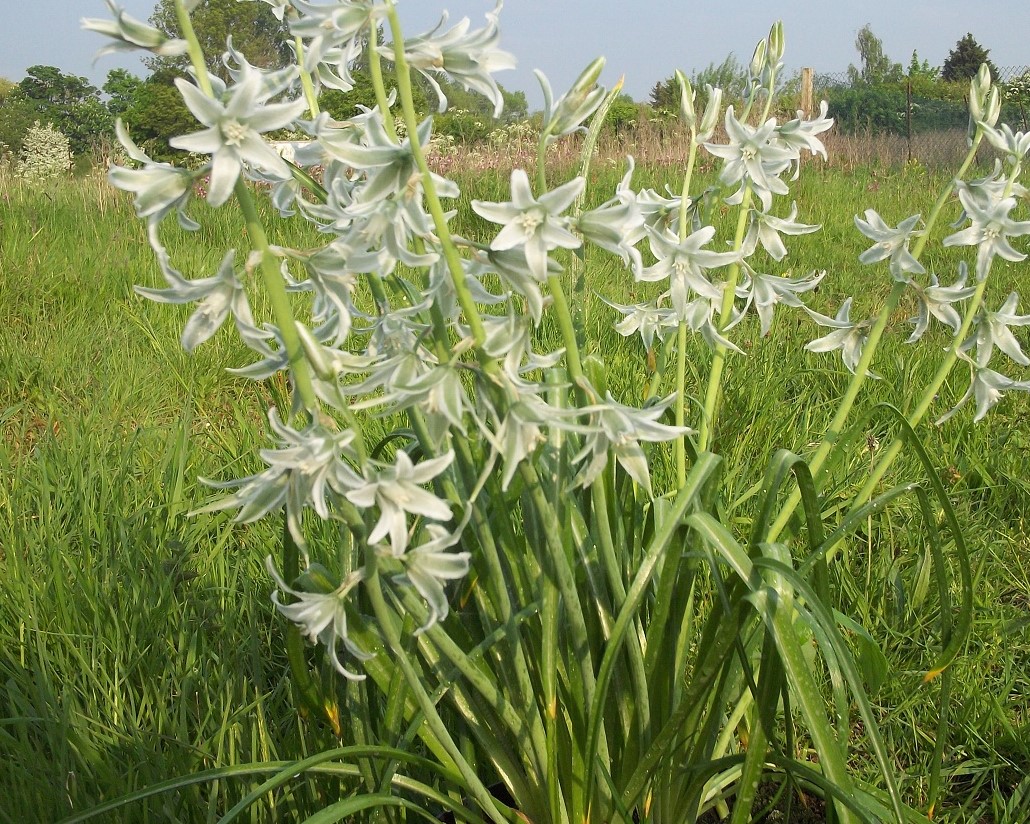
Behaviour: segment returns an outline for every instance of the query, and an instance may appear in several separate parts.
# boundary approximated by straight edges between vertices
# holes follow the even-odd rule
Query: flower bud
[[[991,86],[991,77],[989,67],[987,63],[982,63],[980,68],[973,82],[978,85],[981,93],[981,97],[986,96]]]
[[[596,84],[605,63],[605,58],[599,57],[594,60],[581,74],[567,93],[556,101],[552,110],[550,96],[550,88],[543,76],[536,72],[544,91],[545,101],[545,113],[544,134],[556,137],[570,133],[580,127],[604,100],[606,93],[605,88]]]
[[[708,97],[706,107],[701,122],[697,139],[700,142],[706,141],[710,139],[716,127],[721,111],[721,104],[723,92],[721,88],[714,88],[710,85],[706,85],[706,89]]]
[[[760,77],[768,61],[768,44],[766,40],[762,40],[757,45],[749,67],[749,72],[752,78],[756,78]]]
[[[695,93],[689,80],[678,68],[675,73],[675,77],[680,87],[680,109],[681,117],[686,124],[693,130],[696,124],[696,116],[694,104],[695,98]]]
[[[777,21],[772,27],[769,34],[768,41],[769,62],[773,64],[779,63],[782,59],[785,49],[785,41],[782,21]]]

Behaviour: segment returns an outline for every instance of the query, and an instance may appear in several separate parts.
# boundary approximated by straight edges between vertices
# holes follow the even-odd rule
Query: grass
[[[209,496],[196,478],[238,476],[254,469],[253,453],[263,441],[261,412],[283,394],[275,384],[256,386],[224,373],[248,357],[225,331],[189,357],[176,344],[186,312],[148,303],[132,293],[133,283],[157,284],[156,264],[129,203],[95,178],[39,192],[0,181],[0,584],[0,821],[54,820],[174,776],[216,767],[296,758],[337,744],[327,729],[297,715],[285,674],[284,623],[273,614],[262,560],[277,540],[271,524],[233,525],[224,514],[191,517],[186,514]],[[1030,408],[1024,396],[1011,395],[975,428],[966,413],[922,433],[968,531],[977,579],[977,617],[969,647],[956,664],[951,700],[957,717],[946,760],[948,787],[937,821],[1022,822],[1030,812],[1030,557],[1029,511]],[[843,611],[860,619],[880,642],[889,668],[872,693],[906,798],[917,807],[923,802],[940,698],[938,686],[920,684],[935,648],[925,546],[907,529],[910,512],[895,508],[871,519],[835,565]],[[767,339],[754,339],[747,358],[734,359],[716,443],[740,472],[725,479],[726,500],[746,515],[746,496],[775,447],[805,451],[824,426],[847,379],[838,357],[805,354],[803,344],[819,334],[808,320],[783,314]],[[794,272],[828,269],[813,308],[832,314],[845,295],[855,295],[854,317],[877,305],[889,288],[855,263],[863,244],[851,217],[875,206],[889,223],[926,209],[944,178],[911,165],[901,170],[813,168],[795,186],[802,220],[823,221],[823,232],[788,243]],[[870,387],[864,408],[886,399],[907,404],[937,364],[943,338],[913,350],[902,346],[909,332],[901,312],[874,368],[884,378]],[[133,805],[116,821],[212,821],[258,781],[254,777],[201,784]],[[588,294],[583,314],[609,367],[616,396],[639,396],[649,376],[638,341],[623,342],[610,328],[613,312]],[[176,263],[194,277],[215,267],[227,245],[243,249],[242,226],[198,204],[203,232],[188,238],[172,228],[166,236]],[[322,805],[339,791],[324,777],[254,809],[255,820],[285,820]],[[827,475],[825,488],[846,493],[849,475],[889,438],[889,423],[875,413],[859,435],[867,444]],[[589,288],[619,302],[641,297],[645,291],[605,259],[589,261]],[[458,179],[476,197],[506,199],[507,173],[497,169]],[[595,198],[608,199],[623,171],[611,153],[596,165]],[[1008,263],[997,270],[996,302],[1022,280],[1027,267]],[[674,168],[652,162],[638,171],[649,186],[676,185]],[[486,237],[463,196],[457,205],[462,233]],[[950,283],[957,252],[930,255],[929,267]],[[290,228],[271,219],[273,242],[313,243],[284,233]],[[918,463],[903,458],[893,474],[918,477]],[[935,411],[941,413],[965,390],[955,383]],[[702,373],[691,382],[702,393]]]

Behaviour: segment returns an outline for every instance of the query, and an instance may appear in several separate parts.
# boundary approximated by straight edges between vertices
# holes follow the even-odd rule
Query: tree
[[[199,127],[196,120],[185,104],[178,90],[172,83],[173,71],[163,70],[153,74],[133,90],[127,107],[121,116],[131,136],[142,147],[156,160],[169,160],[182,153],[171,148],[168,142],[172,137],[197,131]]]
[[[233,47],[240,52],[254,65],[264,68],[283,67],[291,58],[287,24],[277,19],[269,5],[259,2],[240,2],[236,0],[203,0],[191,14],[192,23],[205,56],[208,70],[225,80],[229,77],[221,58],[226,49],[227,38],[231,35]],[[181,37],[173,0],[159,0],[150,19],[151,24],[171,37]],[[187,55],[148,58],[145,62],[152,71],[171,70],[183,76],[190,62]]]
[[[917,51],[913,50],[909,65],[906,74],[909,79],[924,78],[931,80],[935,80],[940,77],[940,72],[939,68],[930,65],[929,61],[925,60],[920,61]]]
[[[848,71],[849,80],[852,85],[875,84],[900,81],[904,74],[901,64],[893,61],[885,54],[882,42],[873,32],[868,23],[859,30],[854,44],[860,56],[861,68],[849,64]]]
[[[102,88],[109,97],[107,107],[111,114],[117,117],[122,116],[133,104],[134,97],[145,81],[124,69],[118,68],[109,71],[107,78]]]
[[[987,63],[993,78],[998,79],[999,75],[998,69],[989,59],[989,50],[981,46],[973,37],[971,33],[967,33],[956,45],[948,55],[943,65],[941,74],[944,81],[955,81],[968,80],[976,75],[982,64]]]
[[[35,120],[51,124],[69,138],[73,153],[81,154],[108,136],[112,128],[112,118],[100,98],[100,92],[83,77],[68,75],[53,66],[37,65],[29,68],[25,77],[8,95],[4,102],[4,120],[10,119],[18,128],[24,127],[19,135],[13,135],[5,128],[3,141],[13,148],[19,147],[26,130]]]

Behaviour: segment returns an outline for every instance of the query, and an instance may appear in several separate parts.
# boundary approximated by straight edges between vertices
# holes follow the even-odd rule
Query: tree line
[[[177,152],[168,145],[169,138],[197,130],[197,125],[174,85],[175,78],[188,76],[188,57],[184,55],[170,57],[154,56],[144,60],[148,75],[142,78],[124,69],[112,69],[99,90],[85,78],[68,74],[52,66],[31,66],[19,83],[0,78],[0,152],[18,156],[27,133],[35,122],[48,123],[68,137],[73,154],[81,155],[110,144],[115,118],[121,118],[135,141],[157,159],[170,159]],[[206,0],[193,12],[192,19],[211,73],[227,81],[228,69],[222,58],[229,37],[233,47],[255,65],[264,68],[280,67],[293,60],[285,23],[277,19],[269,4],[239,3],[235,0]],[[482,96],[443,81],[442,86],[450,104],[449,112],[435,123],[434,130],[464,140],[486,136],[498,123],[493,119],[492,104]],[[354,88],[347,92],[324,88],[319,98],[321,108],[338,119],[353,116],[358,106],[375,107],[375,94],[367,66],[353,66]],[[173,0],[158,0],[149,22],[173,38],[179,35]],[[501,89],[505,98],[505,120],[519,120],[529,115],[525,93]],[[425,83],[416,89],[416,102],[425,113],[436,108],[435,92]]]

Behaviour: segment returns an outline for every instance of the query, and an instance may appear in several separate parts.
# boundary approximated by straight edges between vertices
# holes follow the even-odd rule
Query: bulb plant
[[[826,108],[782,122],[772,116],[785,47],[780,23],[754,50],[745,97],[724,108],[721,90],[707,88],[702,108],[688,78],[678,73],[681,118],[691,137],[679,191],[636,190],[632,163],[610,199],[586,209],[589,163],[605,113],[620,90],[600,87],[598,59],[559,97],[539,72],[544,101],[536,169],[513,171],[506,202],[472,198],[470,207],[492,230],[487,241],[459,236],[449,207],[460,188],[434,172],[425,154],[434,122],[415,113],[412,76],[425,77],[447,109],[438,76],[503,104],[494,74],[515,62],[499,45],[499,5],[478,30],[466,20],[405,38],[393,0],[265,0],[289,26],[296,63],[284,69],[260,70],[227,43],[227,83],[209,73],[189,19],[197,0],[176,0],[181,38],[168,38],[109,2],[115,19],[84,21],[121,48],[190,55],[193,74],[176,82],[198,128],[170,142],[207,160],[191,169],[152,161],[119,125],[118,136],[133,164],[111,168],[111,182],[133,194],[166,283],[136,290],[150,300],[192,305],[181,344],[192,351],[230,321],[255,360],[235,373],[260,382],[284,373],[290,397],[267,413],[269,444],[254,475],[209,483],[225,493],[199,511],[229,510],[240,523],[282,517],[282,544],[267,555],[274,607],[287,622],[286,645],[298,704],[333,727],[342,746],[275,771],[225,816],[228,821],[309,771],[333,771],[343,787],[318,820],[373,814],[404,820],[446,813],[468,822],[692,821],[714,808],[737,823],[752,820],[761,783],[821,793],[839,821],[926,820],[903,802],[865,689],[853,640],[869,634],[835,607],[831,570],[838,549],[865,519],[907,497],[917,502],[939,589],[938,660],[925,676],[946,702],[950,666],[969,633],[972,587],[963,534],[918,433],[956,367],[969,369],[969,388],[945,419],[973,400],[978,420],[1007,392],[1030,386],[991,367],[1000,356],[1030,364],[1010,328],[1028,323],[1013,292],[997,310],[987,308],[993,261],[1025,259],[1010,241],[1030,232],[1014,214],[1027,192],[1019,182],[1030,137],[998,125],[999,95],[985,68],[971,83],[969,155],[931,210],[891,226],[871,208],[854,224],[872,244],[859,258],[891,286],[878,315],[854,321],[850,297],[831,318],[804,302],[828,273],[795,276],[782,266],[790,237],[819,231],[788,198],[806,155],[825,155]],[[752,459],[760,476],[747,505],[725,500],[724,476],[739,471],[720,455],[720,417],[729,369],[746,355],[745,318],[754,312],[762,336],[787,309],[824,328],[806,347],[815,354],[839,351],[850,378],[832,420],[803,457],[783,449]],[[912,345],[933,325],[948,331],[952,342],[931,381],[907,410],[858,406],[886,330],[904,298],[918,306]],[[650,299],[628,305],[603,297],[625,346],[651,364],[643,402],[624,397],[581,316],[593,260],[615,258]],[[160,229],[172,215],[187,231],[199,228],[190,205],[202,192],[211,207],[238,208],[250,248],[226,251],[215,274],[192,278],[176,269]],[[870,413],[887,417],[898,432],[851,490],[848,505],[829,507],[819,489],[830,468],[846,458]],[[350,87],[349,68],[364,48],[379,104],[341,122],[318,110],[319,89]],[[942,281],[927,269],[925,251],[955,191],[963,213],[942,245],[975,248],[975,258]],[[303,249],[268,234],[255,200],[260,191],[280,214],[315,226],[321,241]],[[548,147],[581,134],[583,163],[568,180],[549,180]],[[882,775],[876,786],[862,782],[848,765],[858,728]],[[925,474],[882,489],[888,470],[906,446],[921,459]],[[929,803],[939,795],[948,719],[942,708]],[[984,139],[1001,157],[990,175],[966,179]],[[282,127],[308,135],[285,160],[266,136]],[[720,164],[714,182],[694,174],[702,152]],[[560,347],[544,347],[543,325],[560,333]]]

